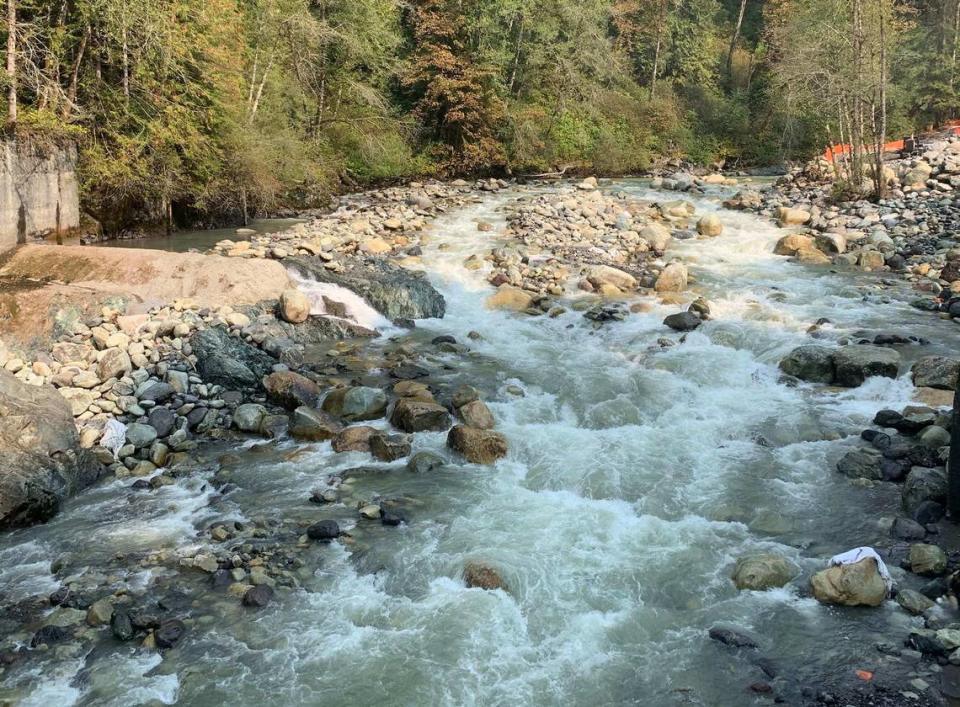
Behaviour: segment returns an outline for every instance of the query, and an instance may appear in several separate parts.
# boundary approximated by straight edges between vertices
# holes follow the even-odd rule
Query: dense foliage
[[[237,221],[243,214],[287,204],[312,205],[342,186],[428,174],[537,173],[577,168],[617,174],[642,169],[663,157],[682,157],[703,163],[760,164],[817,153],[831,139],[860,136],[865,142],[949,119],[960,111],[960,77],[956,76],[960,30],[960,0],[372,0],[8,0],[16,11],[14,65],[8,65],[5,89],[14,88],[18,111],[10,114],[10,129],[42,139],[79,141],[85,209],[111,230],[138,223]]]

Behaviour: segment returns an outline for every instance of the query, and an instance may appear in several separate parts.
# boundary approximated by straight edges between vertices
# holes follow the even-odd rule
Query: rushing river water
[[[808,269],[771,254],[780,230],[751,215],[722,211],[725,232],[717,239],[675,242],[671,254],[689,262],[697,290],[710,301],[714,319],[675,347],[660,349],[657,338],[673,335],[660,322],[679,307],[662,305],[597,329],[579,313],[535,318],[484,309],[489,285],[461,265],[466,256],[495,247],[497,233],[477,233],[476,219],[504,226],[503,207],[518,194],[505,192],[440,220],[421,260],[449,304],[446,319],[422,323],[418,336],[481,334],[466,357],[450,355],[449,383],[468,382],[483,390],[510,444],[509,457],[488,469],[456,462],[432,474],[367,473],[350,484],[354,498],[401,495],[411,499],[409,526],[356,526],[354,545],[315,546],[306,552],[301,589],[279,593],[270,608],[254,614],[227,600],[220,611],[193,624],[182,643],[163,657],[119,643],[87,655],[52,657],[10,674],[5,689],[25,705],[235,704],[358,705],[742,705],[770,703],[746,688],[766,676],[749,658],[707,639],[707,629],[723,621],[760,636],[762,655],[778,669],[777,688],[794,699],[804,681],[878,666],[877,641],[901,641],[913,620],[891,602],[878,609],[844,610],[822,606],[797,588],[834,553],[863,544],[889,544],[887,524],[896,512],[900,488],[885,484],[863,489],[835,472],[835,464],[880,407],[904,407],[915,393],[908,379],[872,381],[852,391],[786,386],[776,364],[792,348],[809,340],[808,326],[825,316],[829,338],[862,329],[907,332],[933,339],[931,346],[902,348],[905,360],[957,346],[953,329],[875,287],[875,279]],[[124,480],[96,488],[73,500],[54,522],[0,538],[0,581],[8,600],[54,591],[50,559],[70,551],[78,573],[123,554],[183,545],[216,519],[336,518],[349,527],[357,523],[353,506],[312,507],[304,499],[330,473],[370,463],[367,455],[334,455],[327,445],[286,462],[280,453],[246,455],[236,480],[240,489],[215,505],[201,475],[131,501]],[[729,578],[736,557],[756,551],[779,551],[805,571],[793,587],[765,592],[737,592]],[[486,561],[501,570],[510,593],[466,589],[459,575],[468,560]],[[418,433],[414,447],[446,455],[443,433]],[[149,584],[150,571],[134,572],[116,581]],[[717,208],[717,198],[695,198],[698,212]],[[651,197],[642,186],[624,183],[621,188]],[[910,578],[894,567],[895,579],[910,586]]]

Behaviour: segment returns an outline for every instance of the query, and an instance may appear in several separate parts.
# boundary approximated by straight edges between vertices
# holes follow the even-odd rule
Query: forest
[[[613,175],[638,172],[667,157],[735,168],[808,158],[833,141],[869,144],[922,129],[958,115],[960,96],[957,57],[960,40],[960,0],[433,0],[7,0],[6,29],[7,132],[39,142],[70,140],[78,144],[84,210],[108,230],[167,220],[181,224],[235,223],[247,214],[323,204],[330,193],[407,178],[533,174],[567,169]],[[856,159],[852,185],[870,177]]]

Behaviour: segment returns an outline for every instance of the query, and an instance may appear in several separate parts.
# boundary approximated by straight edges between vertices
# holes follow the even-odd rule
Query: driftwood
[[[563,178],[566,172],[574,166],[572,165],[564,165],[560,171],[537,174],[522,175],[520,179],[559,179]]]

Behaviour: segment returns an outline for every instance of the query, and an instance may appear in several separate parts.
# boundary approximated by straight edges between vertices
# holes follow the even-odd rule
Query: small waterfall
[[[362,297],[343,287],[330,283],[324,283],[305,277],[294,269],[288,269],[289,276],[299,290],[306,294],[311,303],[311,315],[320,316],[349,321],[371,330],[381,331],[392,327],[392,323],[367,303]],[[343,312],[330,312],[327,301],[340,303],[345,308]]]

